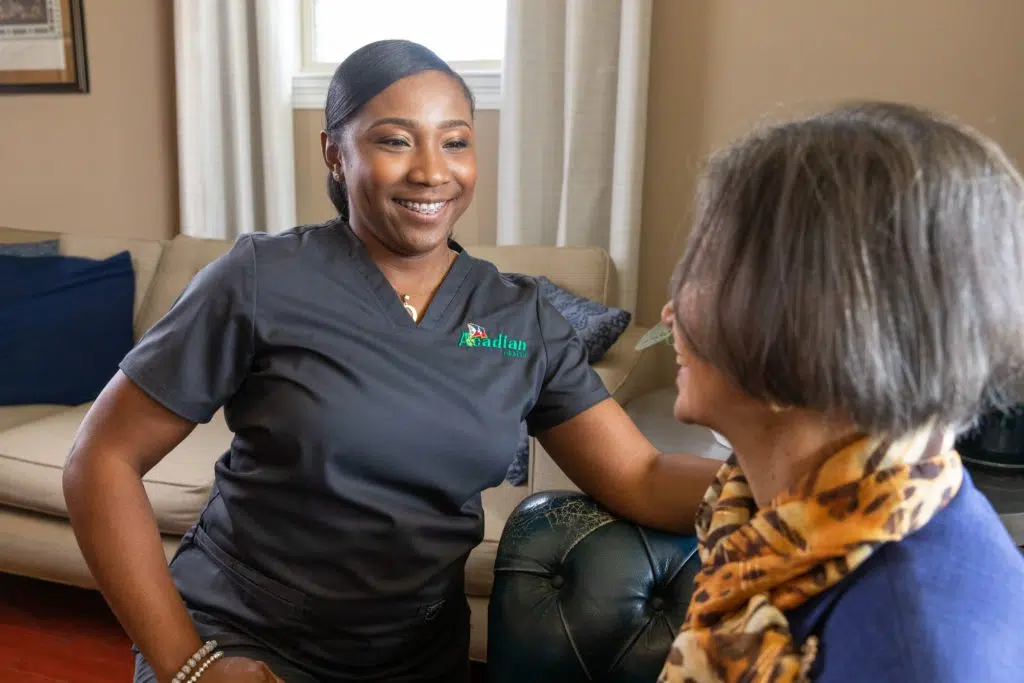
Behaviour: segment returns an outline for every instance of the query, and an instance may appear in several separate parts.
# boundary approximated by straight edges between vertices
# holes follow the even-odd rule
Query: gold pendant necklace
[[[411,317],[414,322],[418,322],[419,318],[419,311],[410,302],[413,295],[407,294],[396,293],[402,302],[403,307]],[[452,264],[456,255],[454,251],[449,250],[449,255],[441,275],[441,279],[437,286],[440,286],[440,282],[443,282],[445,275]],[[429,295],[432,290],[423,294]],[[419,293],[414,296],[420,296]]]
[[[410,295],[402,295],[402,302],[405,309],[409,314],[414,322],[418,322],[418,312],[416,308],[410,304]]]

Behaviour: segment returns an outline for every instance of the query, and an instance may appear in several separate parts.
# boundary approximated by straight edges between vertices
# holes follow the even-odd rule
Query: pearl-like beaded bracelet
[[[216,651],[208,658],[203,661],[188,680],[187,683],[197,683],[208,668],[210,666],[224,655],[224,651]]]
[[[195,683],[199,678],[194,674],[202,675],[195,667],[202,665],[205,659],[212,664],[213,659],[207,660],[207,657],[217,648],[217,642],[214,640],[209,640],[195,653],[188,660],[181,668],[173,679],[173,683]],[[201,668],[204,673],[209,664]]]

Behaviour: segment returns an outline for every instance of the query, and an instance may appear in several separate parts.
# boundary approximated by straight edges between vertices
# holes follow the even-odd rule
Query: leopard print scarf
[[[926,429],[896,442],[865,438],[835,453],[819,469],[759,511],[734,456],[723,465],[699,509],[696,524],[702,568],[695,580],[694,594],[683,625],[661,673],[658,683],[804,683],[817,653],[817,640],[812,636],[803,643],[793,643],[785,613],[835,585],[866,560],[879,545],[901,539],[921,528],[956,495],[963,479],[962,463],[952,447],[953,437]]]

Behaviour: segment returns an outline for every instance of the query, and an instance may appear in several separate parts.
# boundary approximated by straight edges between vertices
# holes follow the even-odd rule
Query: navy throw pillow
[[[26,257],[51,256],[55,256],[59,255],[59,240],[54,239],[37,242],[15,243],[0,243],[0,255]]]
[[[125,251],[104,260],[65,256],[41,256],[33,258],[0,255],[0,405],[44,404],[75,405],[93,400],[118,369],[118,363],[133,346],[133,317],[135,278],[129,252]]]
[[[520,283],[527,279],[537,283],[541,295],[555,307],[576,331],[588,352],[588,359],[591,364],[599,362],[631,323],[631,313],[621,308],[610,307],[595,301],[570,293],[543,276],[530,276],[518,274],[506,274],[507,278],[513,282]],[[520,437],[513,463],[506,476],[507,481],[516,486],[525,485],[528,477],[529,439],[526,423],[520,424]]]

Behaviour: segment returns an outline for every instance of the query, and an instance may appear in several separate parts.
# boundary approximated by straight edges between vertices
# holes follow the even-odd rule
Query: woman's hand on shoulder
[[[209,667],[200,679],[202,683],[286,683],[282,679],[275,675],[268,665],[262,662],[242,657],[223,657]]]

